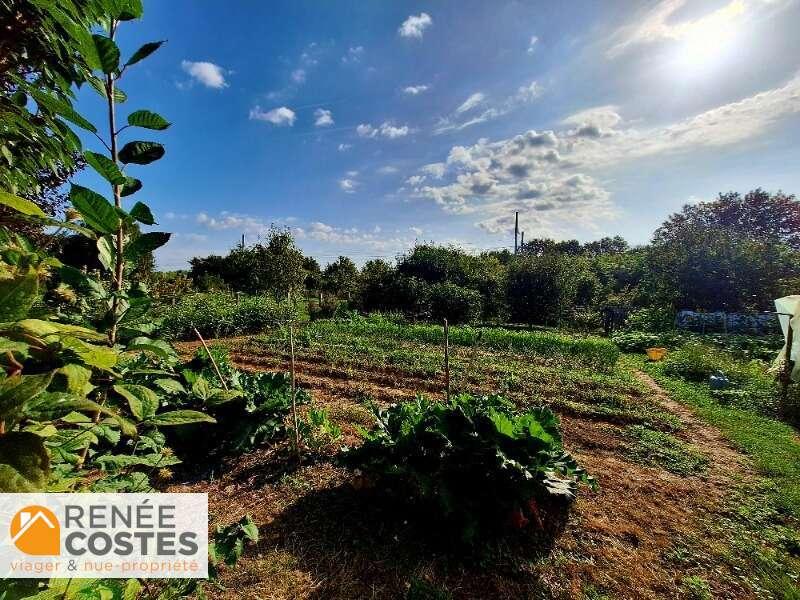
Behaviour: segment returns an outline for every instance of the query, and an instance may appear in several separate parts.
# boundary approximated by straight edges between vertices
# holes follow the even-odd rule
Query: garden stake
[[[225,391],[229,391],[226,383],[222,376],[217,364],[206,343],[204,339],[196,327],[192,327],[195,333],[201,342],[207,354],[211,361],[217,375],[220,380]]]
[[[446,398],[449,403],[450,400],[450,382],[449,359],[449,327],[447,319],[444,319],[444,340],[445,362],[445,376],[446,394]]]
[[[781,401],[779,408],[779,415],[781,419],[785,416],[786,409],[788,402],[788,397],[789,385],[791,378],[791,374],[793,367],[793,362],[791,359],[791,350],[793,342],[793,330],[790,319],[787,329],[786,348],[784,360],[783,371],[781,379],[782,388]]]
[[[296,389],[295,366],[295,358],[293,332],[293,323],[291,323],[289,331],[290,335],[290,367],[291,389],[292,413],[294,429],[295,447],[298,463],[302,462],[301,461],[299,439],[299,433],[296,403]]]

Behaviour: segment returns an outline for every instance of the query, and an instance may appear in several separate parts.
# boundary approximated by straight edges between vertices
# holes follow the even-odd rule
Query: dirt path
[[[753,480],[756,475],[749,460],[724,437],[719,430],[703,421],[688,407],[672,399],[664,389],[648,374],[637,370],[635,374],[653,393],[653,397],[668,411],[677,416],[685,427],[678,435],[681,439],[697,446],[711,459],[708,473],[716,478],[723,478],[730,479],[731,475],[735,473],[749,480]]]

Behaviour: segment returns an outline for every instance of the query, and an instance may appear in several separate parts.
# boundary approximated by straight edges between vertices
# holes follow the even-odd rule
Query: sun
[[[735,1],[723,8],[705,17],[677,26],[673,29],[672,36],[676,43],[670,57],[672,65],[685,75],[700,74],[718,66],[728,58],[736,48],[737,40],[741,37],[742,17],[745,9],[743,2]]]

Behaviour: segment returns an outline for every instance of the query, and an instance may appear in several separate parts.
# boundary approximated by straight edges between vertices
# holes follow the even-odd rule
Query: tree
[[[322,279],[322,273],[320,265],[318,261],[312,257],[304,257],[303,262],[303,267],[305,274],[304,286],[307,292],[314,293],[321,289]]]
[[[647,287],[655,300],[675,308],[736,310],[769,309],[774,298],[785,290],[787,281],[798,276],[798,252],[800,248],[800,204],[794,197],[779,192],[771,195],[759,188],[743,196],[736,193],[721,194],[716,201],[684,206],[680,212],[671,216],[654,234],[653,242],[647,253]]]
[[[773,194],[758,188],[742,197],[737,191],[720,194],[714,202],[703,202],[693,205],[685,205],[679,213],[671,215],[663,225],[654,232],[653,243],[657,245],[667,244],[673,241],[679,241],[684,231],[703,229],[723,230],[732,236],[755,241],[786,244],[794,250],[800,250],[800,202],[792,195],[788,195],[779,191]]]
[[[514,321],[532,324],[556,324],[566,311],[575,304],[577,276],[581,270],[577,267],[575,259],[569,256],[550,253],[542,256],[521,258],[511,264],[508,272],[507,296],[511,317]]]
[[[337,260],[327,265],[322,274],[322,287],[327,292],[341,298],[351,299],[357,290],[359,281],[359,275],[358,270],[352,260],[344,256],[340,256]]]
[[[359,304],[362,310],[368,311],[385,311],[397,308],[397,298],[393,292],[392,286],[397,277],[396,270],[386,261],[379,259],[374,259],[367,262],[362,269],[359,278]]]

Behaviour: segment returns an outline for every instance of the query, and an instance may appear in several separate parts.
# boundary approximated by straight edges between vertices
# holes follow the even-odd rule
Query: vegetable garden
[[[171,124],[152,110],[128,110],[120,81],[164,43],[149,41],[125,58],[114,40],[143,13],[139,0],[25,2],[60,70],[40,65],[37,78],[22,69],[34,55],[23,51],[3,93],[5,165],[0,182],[0,492],[205,492],[209,498],[209,579],[3,579],[0,600],[180,598],[800,598],[800,446],[796,390],[782,390],[769,363],[783,343],[782,336],[676,332],[663,325],[670,306],[635,310],[613,336],[603,335],[590,307],[579,327],[575,311],[604,271],[608,294],[615,286],[603,244],[576,247],[531,243],[520,255],[469,257],[456,249],[419,246],[394,267],[372,263],[354,280],[355,265],[343,256],[322,271],[299,252],[288,232],[272,231],[266,244],[192,261],[193,276],[149,273],[153,251],[167,243],[171,234],[152,230],[157,218],[137,196],[145,186],[137,170],[164,157],[164,146],[132,132],[164,132]],[[72,183],[63,215],[48,215],[36,202],[38,174],[50,161],[72,170],[86,163],[104,183],[106,194]],[[78,85],[95,89],[109,122],[94,125],[72,106]],[[664,360],[647,361],[644,349],[663,346]],[[643,290],[617,286],[618,296],[641,297]],[[82,267],[69,258],[68,247],[82,249]],[[90,151],[73,127],[98,147]],[[627,251],[618,240],[612,248],[616,256]]]

